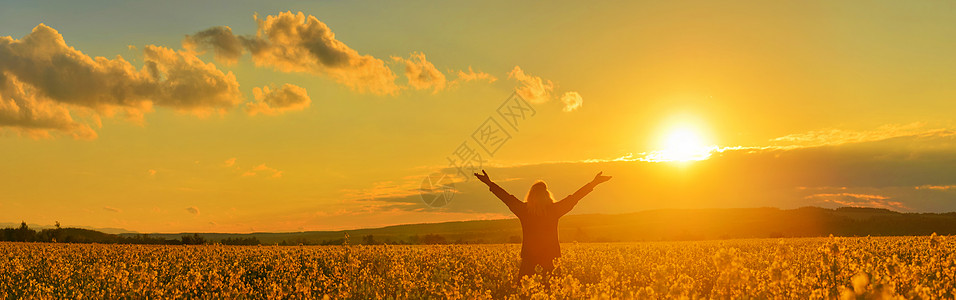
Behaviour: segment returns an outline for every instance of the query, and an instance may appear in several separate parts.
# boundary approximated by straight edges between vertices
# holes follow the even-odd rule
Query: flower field
[[[534,298],[538,299],[617,298],[763,298],[806,299],[876,297],[931,298],[954,298],[956,277],[955,239],[936,235],[919,237],[887,237],[778,239],[602,244],[564,244],[557,269],[548,276],[516,280],[519,245],[345,246],[169,246],[25,243],[0,243],[0,298],[64,298],[87,299],[143,298],[378,298]]]

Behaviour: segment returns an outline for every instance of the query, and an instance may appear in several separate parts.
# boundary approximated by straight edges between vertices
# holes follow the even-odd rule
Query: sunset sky
[[[848,206],[879,207],[905,212],[956,212],[956,3],[891,1],[729,2],[698,1],[546,2],[479,1],[454,3],[413,1],[232,1],[228,2],[158,1],[20,1],[0,4],[0,221],[126,229],[141,232],[233,232],[327,230],[415,223],[512,217],[506,208],[475,179],[455,182],[456,193],[448,206],[428,207],[421,199],[422,180],[432,173],[457,173],[448,165],[463,143],[482,155],[482,167],[505,188],[522,199],[533,181],[544,180],[558,199],[571,193],[601,171],[615,178],[586,197],[571,214],[631,212],[665,208]],[[493,152],[476,147],[474,135],[491,118],[509,135]],[[498,111],[515,92],[535,111],[512,128]]]

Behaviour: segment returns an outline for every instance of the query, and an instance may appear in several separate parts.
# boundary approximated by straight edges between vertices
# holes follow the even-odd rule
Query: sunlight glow
[[[717,146],[708,146],[705,141],[698,132],[690,128],[684,127],[674,129],[667,134],[663,142],[663,149],[646,154],[643,160],[655,162],[685,162],[705,160],[709,158],[713,152],[720,150]]]

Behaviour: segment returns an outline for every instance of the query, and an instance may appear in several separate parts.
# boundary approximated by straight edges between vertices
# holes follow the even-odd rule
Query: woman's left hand
[[[491,182],[491,181],[487,173],[483,170],[482,169],[482,174],[476,173],[473,174],[482,182],[486,184],[490,184]]]

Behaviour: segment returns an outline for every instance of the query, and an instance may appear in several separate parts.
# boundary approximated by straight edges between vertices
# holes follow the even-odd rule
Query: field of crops
[[[827,298],[889,296],[912,298],[954,298],[956,277],[956,238],[935,236],[924,237],[779,239],[609,244],[564,244],[557,269],[547,277],[516,279],[519,245],[356,246],[167,246],[0,243],[0,298],[84,298],[91,299],[195,297],[212,298],[468,298],[671,298],[685,296],[692,298],[720,298],[750,296],[756,298]]]

